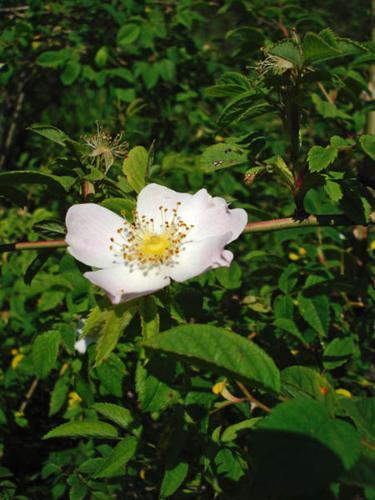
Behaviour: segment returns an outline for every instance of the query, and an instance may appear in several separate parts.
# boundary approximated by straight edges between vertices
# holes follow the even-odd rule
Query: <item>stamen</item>
[[[139,216],[138,212],[134,210],[134,222],[130,223],[124,220],[124,227],[121,227],[116,230],[116,235],[122,239],[122,242],[117,241],[114,237],[109,238],[111,242],[110,249],[116,258],[119,258],[127,263],[137,262],[143,265],[160,265],[172,262],[174,257],[178,256],[183,248],[182,245],[193,225],[189,225],[184,222],[178,214],[178,210],[182,202],[177,202],[176,207],[170,210],[162,205],[158,207],[160,214],[160,223],[157,230],[155,228],[155,222],[154,218],[148,218],[144,215]]]

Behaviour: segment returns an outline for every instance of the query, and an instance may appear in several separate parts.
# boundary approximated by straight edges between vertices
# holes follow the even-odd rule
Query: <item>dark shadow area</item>
[[[303,435],[289,432],[259,430],[254,433],[250,453],[251,459],[254,467],[253,484],[255,497],[263,500],[295,498],[317,498],[316,493],[338,478],[344,469],[339,457],[332,451],[316,440]]]

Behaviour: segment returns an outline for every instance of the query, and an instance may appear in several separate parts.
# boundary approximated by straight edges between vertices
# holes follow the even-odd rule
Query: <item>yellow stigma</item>
[[[150,233],[143,236],[142,242],[138,244],[138,248],[141,254],[142,254],[146,257],[150,257],[152,256],[162,258],[167,254],[171,246],[171,242],[169,236],[166,234],[154,234]]]

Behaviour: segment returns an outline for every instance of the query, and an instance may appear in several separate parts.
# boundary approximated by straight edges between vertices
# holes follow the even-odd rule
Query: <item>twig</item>
[[[30,7],[26,5],[22,6],[6,7],[0,8],[0,12],[8,12],[23,11],[28,10]]]
[[[86,180],[84,180],[82,186],[82,192],[84,200],[86,200],[89,196],[90,195],[94,193],[94,189],[92,184],[90,181]]]
[[[24,414],[24,412],[32,397],[37,387],[39,381],[36,377],[31,384],[26,394],[24,399],[19,408],[18,412],[22,414]]]
[[[253,405],[262,409],[266,412],[269,413],[272,411],[270,407],[259,401],[253,396],[251,394],[247,389],[241,382],[237,381],[236,382],[236,383],[246,397],[246,400],[253,404]]]
[[[21,110],[24,102],[25,94],[22,90],[20,90],[17,97],[13,115],[5,140],[4,145],[4,151],[0,158],[0,168],[3,167],[7,157],[7,155],[12,145],[17,126],[18,121]],[[21,84],[22,89],[23,84]]]
[[[248,223],[243,232],[265,232],[284,229],[297,229],[303,227],[327,227],[332,226],[336,227],[355,226],[356,224],[344,215],[323,215],[321,216],[310,215],[302,217],[292,217],[276,219],[273,219],[269,221],[263,221]],[[371,213],[367,222],[365,225],[375,224],[375,212]]]
[[[341,215],[330,215],[318,216],[311,215],[303,217],[291,217],[248,223],[244,230],[244,233],[266,232],[287,229],[297,229],[305,227],[338,227],[353,226],[357,225],[345,216]],[[48,241],[24,242],[12,243],[0,245],[0,253],[5,252],[21,250],[34,250],[48,248],[63,248],[67,247],[67,243],[63,240],[46,240]],[[366,225],[375,224],[375,211],[370,216]]]
[[[0,252],[5,252],[21,250],[35,250],[49,248],[63,248],[67,246],[67,243],[63,240],[48,240],[46,241],[23,242],[4,244],[0,245]]]
[[[323,94],[326,98],[329,103],[331,104],[335,104],[334,100],[330,94],[327,91],[324,86],[321,82],[318,82],[318,85]]]
[[[226,407],[246,401],[246,398],[240,398],[239,400],[235,402],[233,401],[225,401],[219,404],[221,405],[219,406],[213,410],[212,409],[209,413],[210,415],[217,412]]]

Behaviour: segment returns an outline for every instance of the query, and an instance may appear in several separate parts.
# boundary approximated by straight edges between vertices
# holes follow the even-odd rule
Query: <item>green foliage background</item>
[[[65,0],[61,2],[32,0],[24,3],[2,2],[0,45],[0,243],[63,239],[65,210],[82,199],[82,183],[92,183],[91,200],[130,216],[139,189],[150,180],[180,191],[194,192],[203,187],[248,211],[250,222],[293,216],[303,219],[308,215],[342,217],[343,227],[309,227],[245,233],[233,246],[235,260],[230,269],[219,269],[124,306],[115,307],[81,275],[85,268],[61,248],[2,253],[0,300],[0,433],[0,498],[105,499],[111,498],[334,499],[375,498],[374,289],[375,238],[372,226],[364,227],[374,209],[374,96],[368,83],[375,60],[375,46],[371,39],[371,2],[244,0],[200,1]],[[125,168],[117,157],[107,174],[101,161],[91,162],[83,139],[96,133],[97,123],[112,136],[122,132],[131,149]],[[97,339],[82,356],[73,349],[78,330]]]

